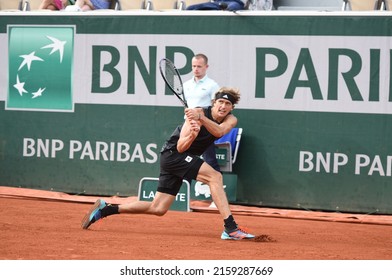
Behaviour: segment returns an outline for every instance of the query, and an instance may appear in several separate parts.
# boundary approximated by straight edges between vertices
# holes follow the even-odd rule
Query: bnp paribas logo
[[[72,76],[74,44],[74,26],[19,26],[8,26],[8,57],[9,61],[8,78],[8,92],[6,108],[13,110],[61,111],[73,111],[72,84]]]

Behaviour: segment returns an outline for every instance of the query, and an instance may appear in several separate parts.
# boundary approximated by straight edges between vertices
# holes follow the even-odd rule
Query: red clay
[[[144,215],[115,215],[93,224],[89,230],[82,230],[79,225],[83,216],[91,206],[95,198],[65,199],[65,195],[57,195],[57,199],[46,199],[34,194],[24,196],[19,193],[26,190],[16,189],[14,196],[9,193],[10,188],[0,187],[0,260],[107,260],[172,260],[176,259],[195,260],[253,259],[262,260],[339,260],[347,259],[360,260],[392,260],[391,217],[378,217],[381,222],[377,223],[377,217],[372,218],[374,222],[358,222],[356,218],[349,222],[343,219],[328,219],[314,218],[304,215],[300,218],[285,217],[278,218],[260,208],[260,213],[256,213],[254,208],[237,208],[233,205],[233,212],[238,223],[251,229],[252,233],[260,236],[257,241],[221,241],[222,221],[220,215],[214,210],[206,211],[199,205],[193,208],[199,211],[187,212],[169,211],[165,216],[159,217]]]

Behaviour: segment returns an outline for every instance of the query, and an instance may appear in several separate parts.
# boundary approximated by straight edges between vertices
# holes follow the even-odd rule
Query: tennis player
[[[135,201],[127,204],[115,205],[108,204],[102,199],[98,199],[82,220],[82,228],[87,229],[95,222],[105,217],[115,214],[147,214],[163,216],[169,209],[181,187],[184,178],[193,179],[207,184],[210,188],[212,198],[224,221],[224,229],[221,235],[221,239],[228,240],[234,240],[251,239],[255,237],[244,228],[238,226],[232,215],[223,185],[223,179],[222,174],[214,169],[199,157],[214,141],[230,131],[237,123],[237,118],[231,113],[240,98],[240,93],[237,89],[222,87],[216,93],[212,105],[206,108],[188,108],[184,110],[186,118],[183,124],[178,126],[162,147],[160,158],[160,171],[158,187],[153,201]]]

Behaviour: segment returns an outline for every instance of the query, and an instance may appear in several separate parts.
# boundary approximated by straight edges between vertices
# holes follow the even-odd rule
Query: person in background
[[[66,7],[65,11],[78,11],[76,12],[83,11],[88,11],[100,9],[109,9],[111,5],[111,0],[76,0],[75,4],[74,5],[70,5]]]
[[[67,7],[66,6],[75,4],[75,0],[43,0],[40,5],[38,9],[47,9],[55,11],[58,10],[63,10]]]
[[[186,10],[224,10],[231,11],[244,10],[247,0],[219,0],[217,1],[211,1],[205,2],[198,4],[191,5],[186,8]]]
[[[192,67],[193,77],[189,80],[184,83],[184,94],[188,104],[189,108],[194,108],[199,107],[206,108],[211,106],[213,100],[216,92],[219,88],[219,85],[212,79],[208,77],[207,72],[209,66],[208,61],[208,57],[204,54],[199,53],[195,55],[192,59]],[[204,160],[216,170],[220,172],[220,168],[216,157],[215,147],[214,143],[202,154]]]

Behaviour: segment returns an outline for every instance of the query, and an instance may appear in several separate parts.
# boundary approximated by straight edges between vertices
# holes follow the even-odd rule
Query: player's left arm
[[[238,121],[236,117],[232,114],[227,115],[223,122],[219,124],[215,122],[204,116],[204,114],[200,116],[200,123],[213,135],[218,138],[222,137],[224,135],[230,132],[230,130],[236,126]]]

